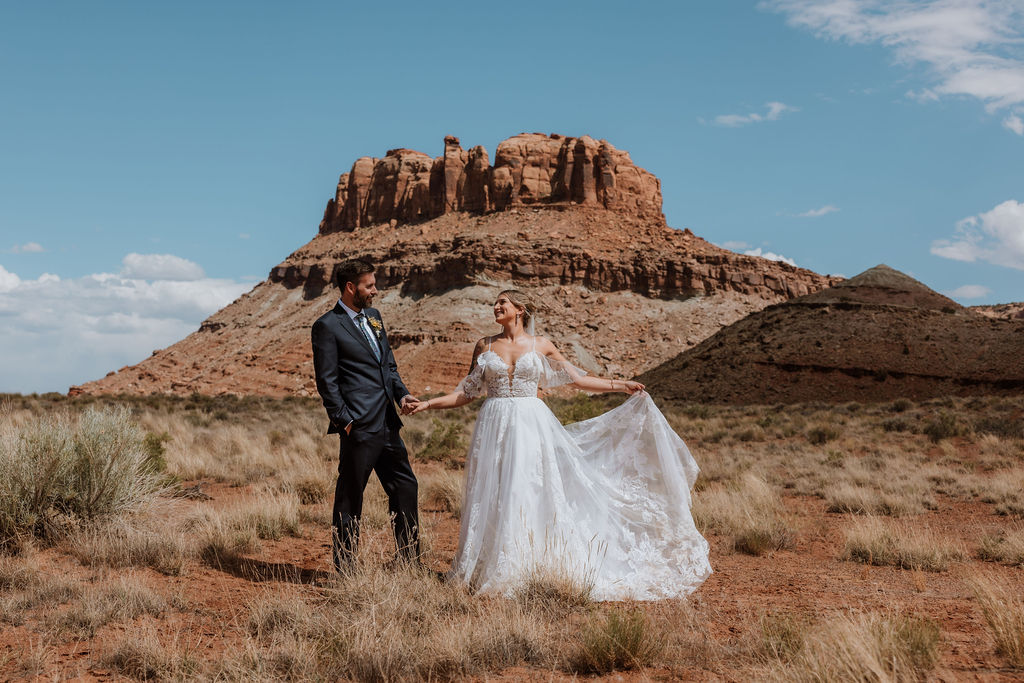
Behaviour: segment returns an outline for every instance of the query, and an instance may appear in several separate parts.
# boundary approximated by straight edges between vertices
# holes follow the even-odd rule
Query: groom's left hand
[[[409,394],[402,398],[400,402],[401,411],[402,415],[410,415],[416,406],[420,403],[419,399]]]

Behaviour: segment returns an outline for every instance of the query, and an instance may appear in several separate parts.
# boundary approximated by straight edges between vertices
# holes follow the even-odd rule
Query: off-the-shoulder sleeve
[[[456,393],[461,393],[469,398],[475,398],[482,396],[486,393],[486,388],[484,378],[484,370],[482,365],[478,362],[467,376],[461,380],[455,390]]]
[[[588,373],[566,361],[552,360],[540,354],[542,365],[542,371],[539,384],[540,388],[547,389],[575,382],[578,378]]]

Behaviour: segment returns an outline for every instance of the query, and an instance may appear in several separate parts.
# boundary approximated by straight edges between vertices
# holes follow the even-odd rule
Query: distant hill
[[[656,395],[669,399],[719,403],[788,403],[806,401],[879,401],[902,397],[921,399],[947,395],[1024,393],[1024,321],[987,318],[960,305],[900,272],[881,264],[833,287],[768,307],[722,329],[693,348],[642,374],[639,379]]]
[[[838,280],[780,262],[730,252],[664,222],[660,181],[604,139],[523,133],[498,144],[493,166],[483,146],[463,151],[457,138],[446,137],[442,156],[434,158],[410,149],[392,149],[383,158],[362,157],[339,179],[315,238],[271,270],[268,279],[202,323],[198,331],[137,364],[114,371],[69,393],[130,393],[315,395],[308,328],[315,319],[334,305],[339,293],[332,283],[336,264],[354,256],[375,262],[381,295],[374,305],[381,310],[404,380],[416,393],[451,390],[467,370],[473,342],[496,331],[490,307],[501,288],[515,287],[530,291],[541,305],[540,332],[551,337],[571,359],[588,370],[626,378],[654,367],[738,319],[769,304],[822,289]]]

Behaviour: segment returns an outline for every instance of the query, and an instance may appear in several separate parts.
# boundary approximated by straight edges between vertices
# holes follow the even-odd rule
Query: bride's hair
[[[501,291],[498,296],[506,296],[513,305],[519,309],[523,309],[523,328],[530,334],[534,334],[534,325],[537,308],[535,304],[530,296],[518,290],[512,289]]]

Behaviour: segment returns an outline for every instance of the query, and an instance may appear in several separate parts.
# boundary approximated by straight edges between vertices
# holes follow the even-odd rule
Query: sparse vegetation
[[[0,652],[0,676],[82,676],[92,666],[137,679],[297,680],[486,678],[551,672],[607,674],[632,667],[642,679],[922,680],[935,676],[935,657],[948,663],[937,629],[958,628],[964,614],[994,634],[957,647],[986,670],[1013,665],[1016,597],[1021,591],[1024,439],[1014,431],[1024,398],[996,398],[869,404],[722,407],[700,404],[664,407],[666,417],[690,445],[702,469],[693,495],[695,520],[712,545],[716,577],[688,599],[624,604],[593,602],[586,584],[540,573],[511,596],[480,596],[409,567],[390,568],[394,547],[386,496],[373,476],[365,493],[359,568],[340,580],[329,571],[330,504],[337,470],[337,440],[323,435],[322,408],[316,400],[219,397],[67,397],[8,397],[0,411],[4,458],[14,446],[72,458],[74,441],[40,437],[41,423],[53,434],[75,435],[87,409],[123,413],[135,430],[141,475],[156,486],[141,502],[98,513],[75,512],[56,493],[68,480],[33,477],[21,492],[53,501],[35,523],[5,536],[0,554],[0,621],[14,644]],[[433,570],[446,570],[459,526],[466,438],[478,403],[443,414],[443,430],[435,435],[434,414],[411,416],[404,432],[420,481],[425,560]],[[567,422],[606,410],[625,396],[546,398]],[[961,616],[955,622],[929,611],[939,622],[882,608],[936,597]],[[982,512],[983,525],[961,534],[967,549],[946,531],[950,515],[965,507]],[[960,576],[982,566],[997,598],[966,590]],[[453,433],[463,441],[434,461],[419,454],[432,437],[440,445]],[[770,614],[761,599],[750,600],[751,578],[773,594]],[[952,434],[934,441],[928,424],[946,423],[954,415]],[[861,612],[832,612],[841,604],[854,604]],[[36,440],[19,446],[21,434]]]

